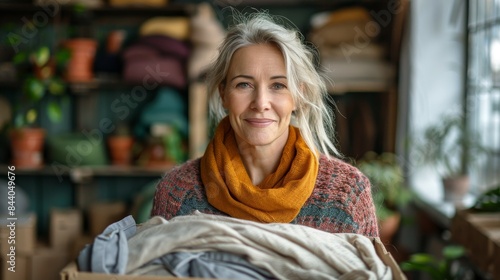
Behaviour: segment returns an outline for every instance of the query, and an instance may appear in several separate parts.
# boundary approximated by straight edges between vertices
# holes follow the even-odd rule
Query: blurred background
[[[398,263],[407,262],[405,272],[410,279],[431,279],[425,271],[447,257],[442,250],[457,245],[465,251],[449,257],[454,261],[435,273],[450,273],[456,279],[500,279],[500,190],[500,0],[411,1],[407,0],[221,0],[211,1],[177,0],[62,0],[12,1],[0,0],[0,176],[1,201],[0,258],[8,254],[8,216],[17,216],[18,259],[26,268],[24,274],[10,274],[2,267],[2,279],[58,279],[59,270],[77,255],[80,249],[108,225],[131,213],[139,223],[148,219],[156,183],[174,165],[202,156],[213,129],[208,121],[207,99],[204,77],[231,20],[233,9],[244,12],[261,9],[280,17],[280,21],[299,30],[307,43],[317,51],[316,66],[325,78],[330,95],[328,101],[335,119],[335,140],[346,160],[360,168],[371,179],[383,241]],[[430,255],[423,264],[412,263],[412,257],[422,252]]]

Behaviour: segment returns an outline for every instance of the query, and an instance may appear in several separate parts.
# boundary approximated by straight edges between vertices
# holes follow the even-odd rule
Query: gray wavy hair
[[[293,124],[299,128],[302,136],[309,148],[314,151],[329,155],[341,156],[334,144],[333,113],[327,106],[326,101],[328,94],[325,81],[315,67],[314,62],[318,58],[312,48],[302,43],[303,36],[294,28],[287,28],[277,23],[272,16],[264,12],[255,12],[248,15],[239,15],[235,16],[237,23],[229,28],[226,37],[219,48],[219,54],[208,69],[207,83],[209,98],[209,107],[210,117],[214,125],[218,124],[227,114],[223,107],[218,88],[220,84],[224,83],[233,54],[240,48],[251,45],[270,43],[275,44],[283,54],[287,72],[288,86],[297,108],[294,113]]]

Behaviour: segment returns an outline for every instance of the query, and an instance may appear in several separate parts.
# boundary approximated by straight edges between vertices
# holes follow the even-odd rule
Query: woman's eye
[[[277,90],[286,89],[286,86],[284,84],[278,83],[276,83],[272,85],[272,89]]]
[[[235,86],[238,88],[247,89],[245,88],[249,88],[252,86],[248,83],[246,82],[243,82],[239,83]]]

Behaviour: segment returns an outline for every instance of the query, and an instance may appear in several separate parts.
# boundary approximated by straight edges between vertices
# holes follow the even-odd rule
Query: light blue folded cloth
[[[131,214],[121,220],[110,225],[99,235],[95,238],[93,243],[85,246],[80,253],[77,259],[78,266],[80,271],[94,272],[98,273],[115,274],[125,274],[128,257],[128,239],[136,233],[136,223]]]

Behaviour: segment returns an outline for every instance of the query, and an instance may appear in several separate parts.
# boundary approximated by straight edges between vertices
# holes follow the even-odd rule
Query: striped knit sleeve
[[[151,217],[156,216],[161,216],[167,219],[171,218],[171,215],[168,215],[168,212],[166,211],[167,207],[166,207],[169,194],[168,191],[169,187],[168,183],[169,181],[166,177],[171,175],[167,173],[163,178],[157,185],[156,187],[156,191],[153,200],[153,205],[151,213]]]
[[[359,224],[358,233],[366,236],[375,237],[379,237],[379,231],[374,202],[373,203],[371,184],[368,178],[362,173],[357,169],[356,187],[359,192],[357,200],[353,201],[354,205],[353,206],[354,211],[353,216],[355,220]]]
[[[200,193],[201,180],[199,177],[199,160],[192,160],[184,163],[184,164],[174,167],[166,173],[156,187],[156,191],[153,200],[153,207],[151,212],[151,216],[161,216],[167,219],[169,219],[178,215],[180,210],[184,205],[184,209],[191,204],[185,202],[189,196],[202,200]],[[185,210],[189,212],[189,208]]]

